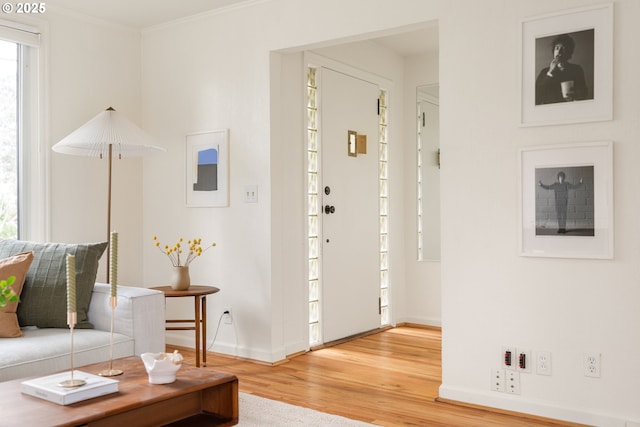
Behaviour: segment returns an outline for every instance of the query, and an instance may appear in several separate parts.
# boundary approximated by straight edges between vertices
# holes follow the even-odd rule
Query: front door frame
[[[305,75],[303,81],[306,82],[306,74],[310,67],[317,68],[328,68],[362,80],[367,81],[376,85],[382,90],[386,92],[388,106],[390,100],[394,85],[391,80],[385,78],[333,59],[306,50],[303,55],[304,61],[303,71]],[[309,277],[309,245],[305,243],[305,265],[304,267],[305,277]],[[304,302],[306,315],[305,320],[308,324],[309,314],[309,293],[308,286],[306,286],[305,293],[306,297]],[[303,178],[305,183],[304,190],[306,193],[308,186],[307,178],[308,164],[308,158],[305,154],[303,169],[305,174]],[[309,211],[309,207],[308,198],[305,193],[303,197],[305,206],[303,211],[306,216]],[[305,148],[305,153],[308,146],[308,133],[305,132],[304,140]],[[308,236],[308,224],[305,217],[305,230],[304,237]],[[307,326],[306,331],[306,342],[309,343],[310,338],[309,333],[309,329]],[[308,116],[305,113],[305,123],[302,129],[307,129]],[[318,233],[320,239],[322,236],[321,224],[319,224]],[[392,298],[389,297],[389,310],[392,310]],[[321,76],[318,81],[318,85],[322,85]],[[325,339],[321,336],[320,340],[323,344]],[[321,170],[321,164],[318,164],[318,170]],[[317,111],[322,111],[320,106]],[[391,124],[387,122],[389,129]],[[306,95],[304,101],[308,100]],[[320,276],[319,281],[323,280]],[[321,107],[321,99],[319,104]],[[309,104],[305,102],[305,106]]]

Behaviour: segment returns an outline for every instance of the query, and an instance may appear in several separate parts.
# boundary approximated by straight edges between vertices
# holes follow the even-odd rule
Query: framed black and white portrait
[[[526,256],[609,259],[613,257],[613,142],[595,142],[593,143],[567,144],[526,148],[521,150],[520,158],[521,180],[521,255]]]
[[[523,20],[521,28],[521,125],[546,125],[611,120],[613,116],[613,3],[598,6],[567,11],[562,13]]]

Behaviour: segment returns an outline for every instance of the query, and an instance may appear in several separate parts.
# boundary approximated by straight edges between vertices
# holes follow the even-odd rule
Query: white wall
[[[632,0],[616,1],[616,119],[612,122],[533,128],[518,128],[519,21],[525,17],[596,3],[584,0],[511,2],[501,0],[415,1],[386,2],[352,1],[313,2],[286,0],[256,3],[242,10],[234,9],[177,25],[153,29],[143,34],[143,109],[145,125],[168,139],[171,154],[145,168],[145,234],[194,231],[221,242],[213,257],[213,268],[194,272],[198,281],[218,283],[224,290],[213,298],[209,316],[215,320],[222,306],[233,306],[236,327],[222,329],[218,339],[230,345],[220,349],[276,361],[302,333],[289,322],[301,315],[287,296],[300,294],[300,273],[288,261],[287,254],[304,249],[298,240],[302,223],[292,223],[292,233],[287,232],[288,207],[297,200],[283,189],[299,190],[301,184],[289,181],[299,174],[300,153],[283,151],[288,119],[274,100],[286,101],[282,86],[269,79],[269,72],[282,73],[282,58],[269,56],[271,50],[367,38],[371,34],[438,18],[440,31],[441,143],[446,166],[442,170],[442,263],[443,397],[596,424],[621,425],[623,419],[640,420],[636,405],[638,372],[626,372],[640,346],[635,338],[640,315],[632,309],[639,292],[634,280],[638,225],[628,213],[637,210],[631,183],[639,182],[632,161],[638,157],[635,94],[631,90],[639,63],[632,47],[639,4]],[[612,261],[559,260],[522,258],[517,255],[518,212],[517,149],[543,142],[563,142],[595,139],[616,140],[616,259]],[[182,154],[185,132],[220,127],[232,129],[231,208],[188,210],[182,205]],[[552,351],[554,373],[550,377],[523,375],[521,396],[509,396],[489,391],[489,370],[497,364],[504,343]],[[603,378],[590,380],[581,376],[581,352],[595,349],[603,354]],[[155,284],[165,278],[166,261],[145,246],[145,284]],[[239,198],[243,185],[259,184],[260,202],[256,205],[244,205]],[[417,316],[407,301],[426,293],[406,287],[404,316]],[[406,163],[412,156],[403,151],[396,160]],[[410,281],[424,273],[413,272]],[[407,253],[403,244],[397,253]],[[289,161],[275,159],[283,154]]]
[[[269,76],[282,65],[269,52],[285,48],[367,38],[371,33],[438,19],[440,31],[441,141],[445,165],[442,170],[442,259],[443,397],[598,425],[623,426],[625,420],[640,422],[637,402],[640,373],[632,368],[640,348],[638,337],[640,291],[637,285],[640,225],[634,214],[640,207],[635,194],[640,177],[636,164],[640,158],[636,77],[640,67],[635,44],[640,5],[636,0],[615,0],[614,120],[609,122],[529,128],[519,128],[519,23],[523,18],[601,2],[586,0],[543,0],[515,2],[502,0],[431,0],[378,1],[373,8],[370,0],[328,1],[273,0],[143,32],[141,79],[137,35],[53,13],[46,18],[51,24],[51,134],[53,143],[110,104],[137,120],[169,150],[167,154],[145,160],[141,193],[138,167],[122,163],[125,192],[131,191],[133,207],[121,213],[121,235],[131,236],[126,272],[134,281],[142,258],[144,285],[164,284],[168,275],[168,263],[150,244],[153,233],[167,241],[195,234],[220,245],[192,266],[194,282],[218,284],[223,290],[209,299],[209,316],[214,325],[223,306],[233,307],[235,325],[220,328],[218,350],[263,360],[277,360],[301,342],[293,320],[302,314],[291,306],[288,296],[299,294],[299,271],[289,269],[287,255],[303,246],[295,240],[302,224],[294,223],[294,234],[280,218],[296,198],[276,187],[297,176],[298,163],[274,160],[285,142],[275,140],[286,133],[288,118],[277,107],[283,91]],[[517,256],[518,214],[518,150],[529,145],[592,140],[615,140],[615,260],[602,261],[524,258]],[[53,240],[99,240],[102,234],[104,204],[97,192],[105,178],[94,173],[101,165],[52,154]],[[184,134],[218,127],[231,129],[231,208],[184,208]],[[509,396],[489,390],[489,370],[498,363],[501,346],[507,344],[552,352],[552,376],[523,375],[521,396]],[[582,353],[588,350],[602,352],[602,379],[582,377]],[[241,195],[245,184],[259,185],[259,204],[242,204]],[[190,313],[190,305],[174,304],[173,313]],[[143,222],[136,199],[142,200]],[[298,189],[296,183],[286,182],[286,188]],[[83,212],[86,216],[68,216],[70,212]],[[406,300],[414,295],[407,287]],[[398,158],[408,161],[405,151]]]
[[[104,109],[113,106],[134,121],[138,121],[140,112],[140,65],[141,57],[139,32],[116,26],[48,5],[47,12],[37,17],[13,14],[2,18],[36,26],[42,30],[42,58],[45,123],[42,135],[47,152],[41,154],[49,163],[49,174],[46,180],[49,189],[50,207],[49,229],[46,237],[49,241],[76,243],[103,241],[108,239],[106,208],[107,204],[107,162],[91,158],[63,155],[50,151],[51,146]],[[119,275],[121,284],[141,284],[142,272],[140,267],[142,204],[142,164],[140,160],[128,159],[114,162],[112,227],[121,233]],[[106,261],[103,257],[97,279],[102,281],[106,279]]]
[[[201,236],[205,241],[216,241],[218,246],[190,265],[192,283],[218,286],[222,291],[208,299],[210,331],[214,331],[223,308],[231,307],[235,324],[221,326],[214,350],[266,361],[280,360],[286,355],[282,336],[274,343],[272,336],[282,330],[282,322],[272,328],[272,294],[277,291],[272,285],[271,179],[269,114],[269,51],[264,45],[263,35],[254,30],[262,20],[259,8],[225,13],[178,25],[150,30],[143,34],[143,112],[145,124],[152,133],[162,135],[167,142],[168,153],[149,162],[144,171],[144,218],[143,233],[148,242],[144,247],[145,285],[166,284],[170,265],[167,259],[151,246],[151,236],[158,235],[159,240],[172,242],[179,237]],[[230,128],[230,206],[226,208],[185,208],[185,134],[222,128]],[[168,312],[172,318],[192,311],[192,301],[169,301]],[[258,203],[243,203],[244,185],[258,185]],[[193,343],[193,334],[168,334],[169,342]]]
[[[442,171],[442,239],[443,386],[441,396],[599,425],[623,425],[624,420],[640,421],[639,393],[640,373],[633,368],[640,346],[637,338],[640,315],[636,303],[640,297],[638,282],[638,200],[635,189],[640,176],[635,165],[638,155],[638,107],[635,84],[640,63],[633,40],[638,40],[637,20],[640,15],[640,3],[633,1],[615,1],[614,121],[598,123],[526,128],[519,128],[519,22],[524,18],[602,2],[582,1],[542,1],[516,2],[494,1],[457,1],[447,5],[440,23],[441,136],[444,164]],[[615,259],[610,261],[531,258],[518,257],[519,210],[518,173],[518,149],[533,145],[615,140],[614,156],[615,208]],[[502,345],[511,345],[552,352],[552,376],[522,374],[522,395],[510,396],[489,391],[489,369],[499,364]],[[602,379],[583,377],[583,352],[592,351],[602,352]],[[465,13],[458,13],[463,2]]]

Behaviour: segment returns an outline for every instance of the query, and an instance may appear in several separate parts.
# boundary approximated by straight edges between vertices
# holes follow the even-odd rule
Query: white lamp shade
[[[114,109],[110,108],[100,113],[76,130],[64,138],[52,147],[53,151],[60,153],[73,155],[95,157],[107,157],[109,152],[109,145],[112,145],[113,157],[140,157],[155,151],[166,151],[165,149],[153,145],[154,141],[152,137],[126,118],[118,113]]]

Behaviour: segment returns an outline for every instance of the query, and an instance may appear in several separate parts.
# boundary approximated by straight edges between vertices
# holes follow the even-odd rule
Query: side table
[[[195,335],[196,367],[200,367],[200,351],[202,351],[202,365],[206,367],[206,348],[207,344],[206,339],[206,327],[207,323],[206,318],[207,314],[206,305],[206,295],[213,294],[219,292],[218,288],[213,286],[191,285],[188,290],[180,291],[174,290],[169,286],[152,287],[151,289],[163,291],[165,298],[188,297],[194,297],[194,315],[195,319],[167,319],[166,323],[193,323],[193,326],[166,326],[165,330],[195,330]]]

